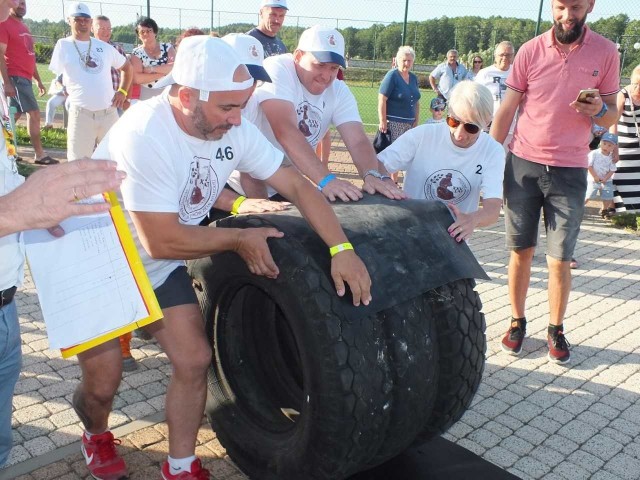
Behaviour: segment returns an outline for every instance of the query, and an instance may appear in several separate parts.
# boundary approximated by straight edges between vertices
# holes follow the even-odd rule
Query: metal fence
[[[369,95],[361,90],[357,96],[362,112],[376,110],[378,84],[390,65],[399,45],[408,44],[415,49],[417,57],[415,69],[423,86],[428,85],[426,77],[435,64],[443,61],[446,50],[458,48],[463,63],[470,65],[474,55],[480,55],[487,66],[493,62],[493,46],[503,40],[511,40],[517,48],[534,36],[540,1],[533,0],[518,3],[507,0],[360,0],[335,0],[328,2],[305,0],[289,0],[290,9],[280,36],[290,49],[294,48],[303,29],[315,24],[331,25],[344,33],[350,66],[346,74],[347,82],[360,88],[370,87]],[[161,29],[160,39],[171,42],[186,28],[197,27],[207,31],[217,31],[221,34],[247,30],[257,23],[259,0],[192,0],[182,3],[165,0],[122,0],[127,3],[85,1],[94,15],[107,15],[112,20],[114,40],[131,45],[137,42],[134,25],[138,18],[147,14],[147,8]],[[633,67],[640,64],[640,9],[629,7],[633,2],[618,0],[597,0],[594,10],[589,16],[590,26],[619,45],[623,76],[627,76]],[[44,0],[28,5],[27,20],[38,41],[51,44],[68,33],[65,17],[66,3],[62,0]],[[549,27],[551,18],[550,0],[543,0],[542,31]],[[403,28],[405,5],[409,5],[407,26]],[[431,99],[431,91],[425,91],[425,100]]]

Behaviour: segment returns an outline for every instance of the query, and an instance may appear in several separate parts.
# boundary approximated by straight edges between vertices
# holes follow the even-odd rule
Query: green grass
[[[369,133],[374,133],[379,123],[377,111],[378,93],[378,86],[372,86],[360,83],[356,84],[348,83],[350,89],[356,99],[362,120],[365,126],[365,130]],[[420,123],[424,123],[431,115],[429,108],[431,100],[435,95],[432,90],[421,89],[420,110]]]
[[[65,129],[53,128],[51,129],[41,129],[41,139],[44,147],[49,148],[66,149],[66,133]],[[25,126],[18,125],[16,128],[16,136],[18,145],[30,145],[30,139]]]
[[[18,170],[19,174],[25,177],[25,178],[36,171],[40,168],[43,168],[40,166],[23,162],[19,162],[17,165]]]

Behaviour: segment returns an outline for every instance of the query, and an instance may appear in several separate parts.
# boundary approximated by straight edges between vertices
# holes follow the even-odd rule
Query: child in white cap
[[[617,135],[608,132],[603,134],[600,143],[600,148],[591,151],[588,156],[588,182],[585,201],[594,200],[599,196],[602,203],[602,208],[600,211],[601,218],[605,218],[613,216],[615,212],[613,201],[613,182],[612,178],[616,170],[616,166],[613,157],[613,153],[618,141]]]

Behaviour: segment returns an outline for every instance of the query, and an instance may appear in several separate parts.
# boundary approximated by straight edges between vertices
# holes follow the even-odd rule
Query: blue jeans
[[[15,300],[0,309],[0,468],[6,463],[13,443],[12,438],[11,419],[12,415],[12,401],[15,385],[18,379],[21,367],[21,346],[20,331]]]

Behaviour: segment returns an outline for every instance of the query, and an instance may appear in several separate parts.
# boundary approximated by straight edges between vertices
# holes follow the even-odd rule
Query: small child
[[[599,149],[591,151],[588,156],[588,182],[585,203],[589,200],[595,200],[599,194],[603,207],[600,211],[601,218],[612,217],[615,213],[615,209],[613,203],[613,185],[612,176],[616,170],[616,166],[613,160],[613,154],[618,141],[617,135],[607,132],[602,135]]]
[[[430,106],[430,110],[433,118],[428,119],[424,124],[433,124],[442,123],[444,120],[443,115],[444,117],[444,110],[446,106],[444,100],[438,97],[436,97],[431,100]]]

